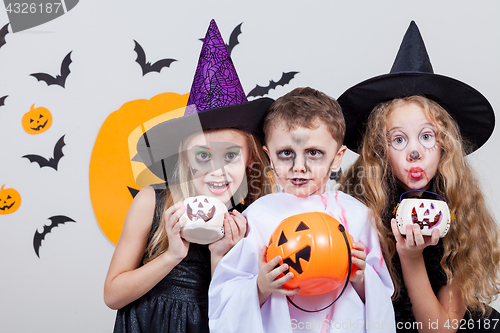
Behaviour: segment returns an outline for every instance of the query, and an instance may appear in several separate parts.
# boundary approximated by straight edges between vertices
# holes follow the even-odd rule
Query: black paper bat
[[[70,56],[72,52],[71,50],[66,56],[63,60],[61,66],[61,75],[56,75],[56,77],[54,77],[48,74],[44,73],[37,73],[29,74],[34,77],[39,81],[43,81],[46,82],[48,86],[55,84],[55,85],[59,85],[64,88],[65,86],[65,82],[67,78],[70,73],[69,65],[70,65],[72,61]]]
[[[5,99],[9,96],[7,95],[0,98],[0,106],[1,106],[5,105]]]
[[[268,94],[271,89],[275,89],[278,86],[283,86],[291,81],[298,72],[289,72],[285,73],[283,72],[282,76],[278,82],[271,80],[270,81],[268,86],[264,87],[258,85],[252,90],[247,94],[247,97],[254,97],[263,96],[267,94]]]
[[[241,33],[241,26],[243,22],[234,28],[231,34],[229,39],[229,43],[225,43],[228,52],[230,55],[232,51],[235,46],[239,44],[238,37]],[[201,41],[204,42],[204,38],[200,38]]]
[[[152,65],[151,64],[150,62],[146,62],[146,58],[145,53],[143,49],[138,42],[134,40],[135,44],[135,46],[134,50],[137,54],[137,58],[136,61],[141,67],[143,72],[143,76],[150,72],[157,72],[159,73],[163,67],[169,67],[172,62],[177,61],[176,59],[169,59],[171,58],[163,59],[159,60]]]
[[[66,135],[63,135],[58,141],[55,146],[54,149],[54,157],[49,158],[49,160],[39,155],[29,154],[31,155],[25,155],[21,157],[29,159],[31,163],[36,162],[39,164],[40,168],[45,167],[50,167],[56,170],[57,170],[58,164],[60,160],[64,155],[62,151],[62,149],[65,145],[64,140],[64,136]]]
[[[5,44],[6,44],[5,36],[9,33],[8,28],[9,23],[5,24],[0,31],[0,48]]]
[[[135,197],[139,192],[139,190],[132,188],[128,186],[127,187],[128,189],[133,198],[135,198]]]
[[[47,218],[52,221],[51,222],[50,226],[44,225],[44,227],[42,233],[40,233],[36,230],[34,235],[33,244],[36,255],[40,258],[39,255],[39,248],[41,247],[41,243],[44,239],[47,234],[50,233],[53,228],[59,226],[57,225],[63,224],[67,222],[77,222],[72,219],[66,216],[62,215],[57,215]]]

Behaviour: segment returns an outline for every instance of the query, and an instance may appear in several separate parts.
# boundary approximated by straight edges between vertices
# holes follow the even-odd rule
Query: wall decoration
[[[269,81],[269,85],[265,87],[260,86],[258,85],[248,93],[247,97],[256,97],[263,96],[269,93],[269,90],[274,89],[278,86],[283,86],[286,84],[290,83],[290,82],[298,72],[286,72],[288,73],[283,72],[281,78],[276,82],[272,80]]]
[[[234,28],[231,34],[229,39],[229,43],[225,43],[228,52],[231,56],[231,53],[234,47],[239,44],[238,37],[241,33],[241,26],[243,22]],[[204,42],[204,38],[200,38],[199,40],[203,42]]]
[[[9,33],[8,28],[9,23],[6,23],[0,30],[0,48],[4,45],[6,44],[5,36]]]
[[[0,215],[10,214],[16,211],[20,207],[21,203],[21,197],[18,191],[12,188],[5,189],[5,184],[0,187]]]
[[[5,99],[9,96],[7,95],[0,98],[0,106],[1,106],[5,105]]]
[[[39,164],[40,168],[45,167],[50,167],[56,170],[57,171],[59,161],[64,155],[62,151],[62,149],[65,145],[64,138],[64,134],[58,141],[55,146],[54,149],[54,154],[53,152],[54,157],[49,158],[48,160],[42,156],[33,154],[21,156],[25,158],[29,159],[31,163],[35,162]]]
[[[41,243],[44,239],[47,234],[51,232],[53,228],[57,227],[58,225],[63,224],[67,222],[77,222],[72,219],[66,216],[62,215],[58,215],[54,216],[47,218],[52,221],[50,225],[44,225],[44,227],[42,233],[35,231],[33,242],[34,250],[37,256],[40,258],[39,254],[39,250],[41,246]]]
[[[134,40],[135,44],[134,50],[137,54],[136,62],[141,66],[143,72],[143,76],[150,72],[160,72],[163,67],[169,67],[172,62],[177,61],[176,59],[171,59],[169,58],[158,60],[152,66],[150,62],[146,62],[146,58],[144,50],[138,42]]]
[[[58,85],[64,88],[65,86],[65,82],[67,78],[70,73],[69,65],[70,65],[72,61],[70,56],[72,52],[71,50],[66,56],[63,60],[61,66],[61,74],[54,77],[52,75],[44,73],[37,73],[29,74],[34,77],[39,81],[43,81],[46,82],[48,86],[51,85]]]
[[[25,131],[29,134],[38,134],[42,133],[46,131],[51,127],[52,123],[52,116],[49,110],[43,107],[34,108],[35,104],[33,104],[28,112],[23,116],[22,121],[22,125]]]
[[[187,104],[188,94],[181,95],[176,93],[167,92],[155,96],[149,100],[141,99],[128,102],[122,105],[120,109],[110,114],[101,127],[96,139],[92,153],[89,170],[89,187],[91,200],[94,213],[101,229],[106,236],[112,243],[116,244],[120,234],[126,214],[135,194],[143,187],[155,183],[163,182],[148,170],[141,161],[132,160],[137,155],[136,144],[142,133],[141,126],[146,130],[162,121],[182,116]]]

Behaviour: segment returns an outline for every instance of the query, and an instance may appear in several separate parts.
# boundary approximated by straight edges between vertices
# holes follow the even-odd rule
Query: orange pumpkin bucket
[[[271,236],[267,251],[267,257],[268,261],[279,255],[283,259],[280,264],[287,263],[290,271],[294,274],[294,278],[283,285],[290,289],[301,288],[300,295],[315,295],[329,292],[345,284],[350,268],[350,255],[352,246],[350,237],[342,224],[328,214],[317,212],[311,212],[291,216],[283,220]]]

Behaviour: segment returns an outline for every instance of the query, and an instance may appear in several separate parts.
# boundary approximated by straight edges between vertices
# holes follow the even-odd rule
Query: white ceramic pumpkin
[[[184,204],[186,207],[186,212],[181,218],[185,217],[187,221],[181,231],[181,236],[187,241],[200,244],[208,244],[216,241],[220,239],[224,236],[224,228],[223,226],[224,214],[228,212],[226,206],[218,199],[205,196],[198,196],[185,199]]]
[[[451,220],[450,212],[447,204],[445,201],[429,199],[413,198],[408,199],[403,199],[398,206],[396,214],[396,218],[400,233],[404,235],[406,234],[406,225],[419,224],[423,236],[424,235],[431,236],[432,230],[437,228],[440,232],[440,236],[441,238],[445,236],[449,229]]]

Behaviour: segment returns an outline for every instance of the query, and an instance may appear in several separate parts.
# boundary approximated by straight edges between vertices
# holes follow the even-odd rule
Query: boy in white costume
[[[339,169],[346,147],[341,145],[345,131],[345,124],[340,107],[335,100],[320,92],[310,88],[298,88],[275,101],[269,110],[264,123],[266,142],[264,149],[270,158],[278,184],[283,188],[283,193],[275,193],[261,198],[249,206],[242,214],[248,219],[248,235],[234,247],[219,263],[214,273],[209,290],[209,323],[211,332],[395,332],[394,313],[391,298],[393,287],[390,276],[384,261],[376,232],[371,226],[369,209],[357,200],[341,192],[325,192],[326,184],[332,170]],[[287,263],[277,267],[282,257],[270,258],[266,263],[266,249],[271,235],[283,219],[296,214],[315,211],[324,212],[342,223],[353,239],[352,260],[354,269],[344,292],[332,306],[327,307],[338,295],[341,288],[319,295],[296,295],[299,289],[287,290],[282,285],[294,277],[292,272],[285,273],[289,268]],[[315,312],[306,312],[295,307],[287,299],[287,295],[302,309]]]

